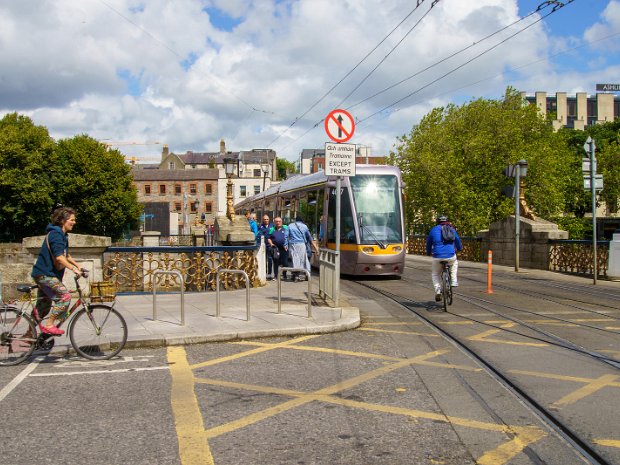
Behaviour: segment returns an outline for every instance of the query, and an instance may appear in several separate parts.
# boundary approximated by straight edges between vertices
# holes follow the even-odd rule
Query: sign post
[[[336,176],[336,187],[335,191],[336,199],[335,226],[336,230],[335,233],[336,261],[334,277],[334,302],[336,307],[339,306],[340,258],[341,190],[341,180],[344,176],[348,177],[355,176],[356,147],[355,144],[344,144],[352,138],[355,128],[355,123],[351,114],[344,110],[337,109],[330,112],[325,120],[325,129],[328,136],[334,143],[325,143],[325,174],[328,176]]]
[[[596,192],[603,189],[603,180],[602,175],[596,175],[596,158],[595,151],[596,147],[595,142],[589,135],[583,147],[586,153],[587,158],[582,159],[582,170],[584,174],[584,189],[591,191],[592,205],[593,237],[593,284],[597,285],[597,235],[596,212]]]

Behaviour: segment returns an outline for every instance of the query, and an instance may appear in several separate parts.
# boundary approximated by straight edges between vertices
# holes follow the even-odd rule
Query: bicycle
[[[440,262],[442,266],[441,281],[442,287],[441,291],[442,295],[443,307],[444,312],[447,312],[447,306],[452,305],[453,299],[453,292],[451,282],[451,266],[448,260],[442,260]]]
[[[87,359],[98,360],[107,360],[117,355],[123,348],[127,340],[127,325],[122,315],[111,305],[92,302],[83,296],[79,281],[80,277],[88,277],[86,270],[82,270],[82,274],[74,276],[78,298],[70,308],[64,321],[57,326],[61,327],[67,321],[70,343],[77,354]],[[0,305],[0,365],[16,365],[23,362],[37,349],[49,351],[53,348],[55,340],[53,335],[37,332],[37,328],[42,320],[36,307],[36,299],[32,292],[38,285],[20,285],[15,289],[24,294],[21,307],[16,302]]]

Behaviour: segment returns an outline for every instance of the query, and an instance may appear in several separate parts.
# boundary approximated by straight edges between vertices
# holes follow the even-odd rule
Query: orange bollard
[[[489,294],[493,294],[492,285],[492,252],[490,249],[488,252],[488,262],[487,283],[487,291],[485,291]]]

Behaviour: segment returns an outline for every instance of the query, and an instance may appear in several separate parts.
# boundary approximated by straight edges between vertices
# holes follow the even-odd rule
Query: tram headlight
[[[397,245],[399,246],[393,246],[392,249],[394,252],[399,252],[403,250],[402,246]]]
[[[372,254],[374,252],[374,248],[372,247],[364,247],[363,246],[362,251],[367,254]]]

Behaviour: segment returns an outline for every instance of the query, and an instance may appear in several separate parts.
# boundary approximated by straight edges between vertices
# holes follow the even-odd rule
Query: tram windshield
[[[350,178],[351,187],[356,212],[361,244],[377,244],[383,247],[385,243],[402,243],[401,207],[400,200],[400,192],[397,177],[392,175],[357,175]]]

